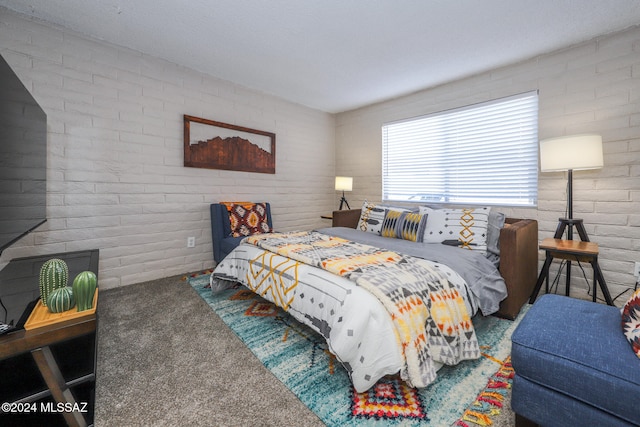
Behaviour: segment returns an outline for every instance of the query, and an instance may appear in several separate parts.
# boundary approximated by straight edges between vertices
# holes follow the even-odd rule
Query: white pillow
[[[434,209],[427,207],[420,207],[420,213],[424,215],[428,215],[423,240],[426,243],[441,243],[478,251],[486,255],[487,247],[488,224],[490,207],[472,208],[446,209]]]
[[[377,205],[370,203],[365,200],[362,207],[361,214],[358,224],[358,229],[362,231],[374,233],[379,235],[384,221],[387,210],[392,209],[399,211],[410,211],[407,209],[382,205]]]

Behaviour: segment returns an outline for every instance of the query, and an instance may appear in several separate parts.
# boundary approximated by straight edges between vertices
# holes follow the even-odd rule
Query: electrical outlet
[[[194,248],[195,246],[195,237],[188,237],[187,242],[187,247],[190,248]]]
[[[636,278],[640,278],[640,262],[635,262],[634,267],[634,273],[633,273]]]

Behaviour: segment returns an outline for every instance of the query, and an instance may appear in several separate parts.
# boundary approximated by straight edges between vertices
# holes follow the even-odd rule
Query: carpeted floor
[[[132,426],[164,425],[219,426],[324,426],[322,422],[260,363],[249,350],[181,277],[178,276],[100,292],[99,317],[98,359],[95,426],[127,425]],[[500,416],[495,419],[494,427],[510,427],[514,425],[513,416],[507,403]]]

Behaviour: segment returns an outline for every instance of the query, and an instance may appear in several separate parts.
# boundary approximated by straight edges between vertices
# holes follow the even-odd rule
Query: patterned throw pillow
[[[416,242],[423,242],[424,234],[428,218],[429,216],[414,212],[407,212],[402,217],[398,226],[398,237],[405,240]]]
[[[399,232],[398,227],[405,212],[393,209],[386,210],[386,212],[380,232],[380,235],[384,237],[394,238],[399,237]]]
[[[479,251],[486,255],[487,247],[488,220],[490,208],[486,207],[478,208],[444,209],[435,210],[427,207],[420,207],[420,213],[427,216],[426,226],[423,241],[426,243],[441,243]]]
[[[358,224],[358,230],[369,232],[376,234],[380,234],[386,214],[386,212],[392,207],[381,205],[377,205],[370,203],[365,200],[362,207],[361,214]],[[401,208],[393,208],[394,210],[401,211],[408,211],[407,209]]]
[[[361,215],[358,224],[358,229],[362,231],[369,232],[376,234],[380,234],[386,211],[385,207],[369,203],[365,199],[361,211]]]
[[[395,208],[389,208],[386,213],[381,230],[380,235],[384,237],[395,238],[416,242],[422,242],[427,220],[427,216],[416,212],[398,210]]]
[[[272,232],[272,230],[268,223],[266,207],[266,203],[259,203],[249,204],[244,203],[240,204],[230,204],[229,212],[231,231],[231,237],[238,237]]]
[[[624,335],[629,342],[635,354],[640,358],[640,289],[637,289],[624,306],[622,312],[622,327]]]

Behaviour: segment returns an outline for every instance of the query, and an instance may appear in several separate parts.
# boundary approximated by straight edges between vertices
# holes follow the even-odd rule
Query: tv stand
[[[33,309],[33,301],[27,305],[16,330],[0,336],[0,375],[3,379],[0,385],[0,403],[4,404],[0,413],[0,423],[7,422],[14,425],[56,425],[85,426],[93,424],[93,416],[95,396],[98,310],[88,310],[86,314],[76,314],[47,324],[24,328],[24,322]],[[0,272],[0,288],[7,288],[7,275],[14,276],[21,271],[25,274],[18,274],[26,283],[38,285],[39,268],[47,259],[58,258],[68,261],[70,282],[81,271],[90,270],[97,274],[98,266],[98,251],[94,250],[19,259],[11,261],[8,266],[10,273]]]

